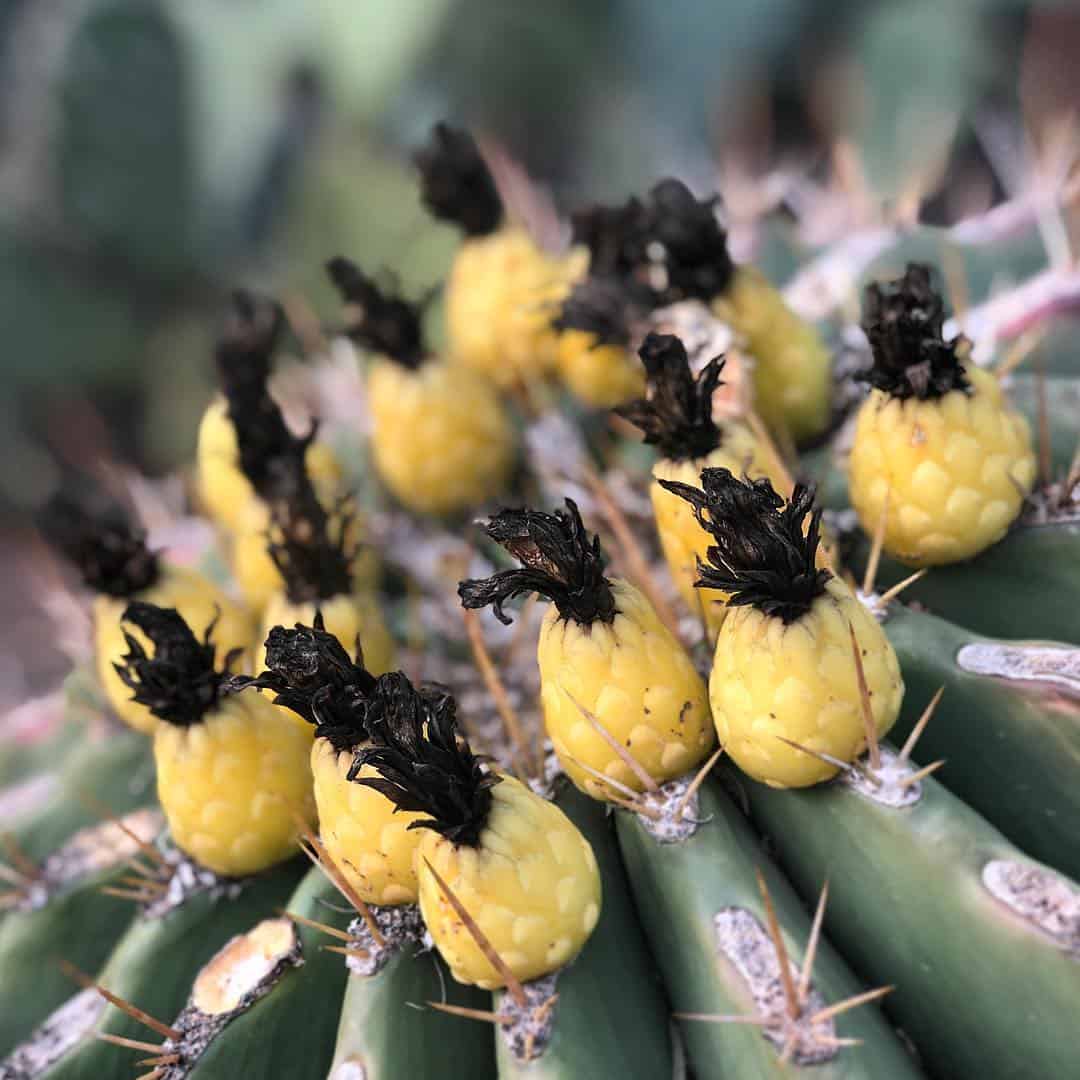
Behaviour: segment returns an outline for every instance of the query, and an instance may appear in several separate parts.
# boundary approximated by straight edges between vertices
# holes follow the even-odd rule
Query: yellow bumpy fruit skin
[[[458,250],[446,284],[446,318],[452,362],[480,373],[503,388],[547,377],[555,366],[558,334],[550,324],[572,282],[583,273],[587,253],[577,252],[562,258],[553,257],[538,248],[524,228],[505,227],[490,235],[467,239]]]
[[[248,691],[224,697],[200,722],[184,728],[161,721],[153,736],[159,798],[173,838],[181,850],[217,874],[233,877],[256,873],[292,856],[298,851],[296,814],[313,823],[315,816],[310,760],[311,741],[282,709],[256,691]]]
[[[789,308],[778,290],[754,268],[742,266],[736,269],[728,289],[712,303],[713,311],[746,339],[748,350],[754,358],[754,387],[755,409],[772,431],[785,431],[798,443],[823,434],[830,421],[832,384],[830,355],[816,329]]]
[[[159,580],[154,585],[131,598],[178,610],[200,640],[217,615],[212,637],[219,665],[232,649],[242,650],[231,670],[240,673],[251,673],[255,640],[255,622],[248,612],[208,579],[194,570],[162,564]],[[100,594],[94,599],[93,614],[96,659],[99,678],[108,701],[120,719],[129,726],[145,733],[154,732],[159,722],[146,707],[133,701],[131,689],[121,680],[113,665],[121,661],[128,651],[124,635],[125,628],[152,656],[155,648],[136,627],[121,623],[121,617],[129,601]]]
[[[400,503],[412,511],[439,515],[462,511],[477,506],[503,492],[515,460],[515,437],[511,422],[492,383],[473,372],[433,360],[412,371],[387,359],[377,360],[370,369],[367,386],[373,423],[372,444],[374,463],[383,483]]]
[[[312,747],[311,762],[321,838],[334,863],[366,904],[395,905],[415,903],[419,895],[414,856],[422,835],[420,830],[408,830],[409,824],[424,815],[395,811],[395,805],[378,791],[345,779],[354,758],[351,751],[337,752],[326,739],[318,738]],[[366,765],[358,775],[362,778],[378,776],[372,767]]]
[[[592,408],[608,409],[643,396],[645,391],[644,369],[638,357],[622,345],[596,343],[596,335],[588,331],[569,329],[559,333],[557,362],[560,378],[577,398]]]
[[[616,578],[612,581],[617,613],[612,623],[596,622],[587,627],[560,617],[553,605],[545,613],[538,646],[544,724],[564,770],[576,786],[595,799],[605,799],[615,790],[592,776],[579,762],[634,790],[642,790],[643,783],[577,706],[585,707],[658,783],[684,774],[709,753],[715,742],[706,688],[684,648],[665,627],[646,598],[631,584]]]
[[[312,625],[317,611],[322,613],[326,630],[337,638],[352,655],[358,637],[362,646],[364,665],[375,676],[395,668],[395,645],[374,595],[358,593],[347,595],[341,594],[320,602],[291,603],[283,593],[277,593],[271,600],[264,611],[263,626],[263,641],[269,635],[270,629],[276,626],[292,627],[299,623],[308,626]]]
[[[422,860],[428,860],[518,979],[524,982],[559,969],[576,956],[597,924],[601,902],[601,884],[595,857],[588,842],[562,811],[508,776],[491,789],[494,804],[477,848],[456,845],[433,831],[424,829],[417,851],[420,910],[434,941],[457,981],[493,990],[505,984],[478,946]]]
[[[231,543],[231,565],[238,588],[251,610],[260,614],[264,612],[274,596],[284,588],[284,582],[268,550],[269,510],[259,498],[252,498]],[[354,534],[348,538],[357,543],[357,551],[353,561],[353,588],[358,592],[365,592],[375,587],[379,572],[378,560],[374,549],[362,543],[363,521],[359,516],[353,518]],[[324,486],[316,485],[322,507],[331,511],[338,501],[342,491],[333,483]],[[331,527],[336,537],[338,525],[331,513]]]
[[[222,528],[231,533],[241,532],[249,518],[249,503],[257,500],[252,486],[240,468],[235,428],[229,419],[225,399],[218,396],[207,408],[200,423],[196,451],[198,498],[206,513]],[[333,451],[324,444],[316,442],[310,445],[305,456],[305,465],[319,490],[340,486],[342,477],[341,465]]]
[[[723,445],[704,457],[689,461],[659,460],[653,467],[653,481],[649,488],[659,537],[666,561],[680,595],[691,612],[704,614],[708,636],[713,641],[727,613],[726,594],[720,591],[695,588],[698,559],[707,562],[707,551],[713,542],[711,536],[701,527],[687,501],[661,487],[656,481],[664,479],[699,487],[701,470],[706,467],[725,467],[738,477],[767,477],[779,488],[782,482],[768,452],[761,447],[749,429],[742,423],[725,424]]]
[[[877,526],[889,491],[889,509],[883,548],[896,559],[915,567],[939,565],[971,558],[1000,539],[1018,515],[1035,478],[1036,467],[1027,420],[1008,406],[995,377],[972,366],[966,371],[973,393],[954,390],[935,400],[898,399],[873,389],[858,413],[849,467],[850,496],[864,530],[872,534]]]
[[[710,695],[717,732],[727,755],[748,775],[773,787],[805,787],[830,778],[838,769],[781,741],[778,736],[850,763],[865,747],[865,729],[849,627],[854,629],[860,650],[878,737],[884,736],[896,721],[903,695],[903,684],[895,654],[879,624],[844,584],[833,578],[808,611],[788,625],[776,616],[768,616],[748,605],[731,608],[718,637],[710,683]]]

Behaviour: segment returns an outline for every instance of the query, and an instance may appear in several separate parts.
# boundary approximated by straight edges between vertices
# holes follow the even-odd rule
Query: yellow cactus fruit
[[[543,252],[524,228],[508,225],[493,177],[470,134],[440,123],[433,128],[428,145],[416,154],[424,204],[436,218],[461,227],[466,237],[455,258],[446,283],[445,304],[450,359],[454,365],[474,371],[504,388],[534,382],[547,376],[556,364],[557,334],[550,323],[572,282],[585,272],[585,254],[578,250],[560,258]]]
[[[1027,420],[1009,406],[995,377],[973,366],[964,367],[957,352],[958,341],[943,340],[944,307],[926,266],[910,263],[903,278],[883,286],[868,286],[864,326],[873,350],[873,368],[860,376],[874,387],[858,412],[849,466],[850,496],[864,529],[873,533],[887,508],[883,547],[891,556],[916,568],[970,559],[1000,539],[1019,514],[1037,473]]]
[[[376,788],[404,809],[423,813],[416,830],[420,837],[415,856],[421,913],[434,941],[457,981],[492,989],[505,985],[507,972],[521,982],[547,975],[572,961],[593,931],[600,915],[601,887],[596,859],[587,841],[563,812],[511,777],[486,772],[457,731],[454,699],[409,691],[407,680],[400,676],[382,720],[373,724],[371,748],[360,752],[357,761],[381,774],[358,782]],[[469,930],[470,919],[502,960],[502,968],[495,967]]]
[[[702,582],[729,591],[731,609],[718,634],[709,690],[716,730],[728,756],[751,777],[775,787],[804,787],[835,776],[838,767],[817,754],[848,763],[866,747],[866,734],[859,671],[863,670],[873,722],[879,737],[887,733],[897,718],[904,691],[896,656],[881,627],[847,586],[816,564],[821,510],[813,510],[813,493],[799,484],[786,504],[766,479],[742,482],[725,469],[705,469],[699,489],[668,482],[667,489],[688,500],[713,536],[710,564],[701,568]]]
[[[311,625],[275,626],[266,637],[266,670],[248,684],[275,692],[275,704],[287,709],[314,735],[311,763],[322,844],[333,863],[364,904],[395,905],[417,902],[417,879],[413,860],[420,834],[408,826],[419,818],[416,813],[396,812],[395,804],[367,781],[378,779],[374,769],[357,761],[357,754],[371,747],[371,732],[385,723],[386,710],[414,701],[413,689],[399,672],[376,676],[349,656],[343,640],[330,631],[322,615],[316,615]]]
[[[759,272],[747,267],[736,267],[728,254],[726,233],[715,218],[715,198],[699,202],[681,182],[670,178],[657,185],[651,193],[651,226],[653,239],[663,248],[668,300],[695,298],[705,301],[744,338],[755,361],[754,378],[756,408],[768,426],[800,443],[820,436],[829,424],[831,408],[831,360],[816,330],[789,309],[778,291]]]
[[[663,480],[695,485],[703,468],[719,466],[752,478],[767,476],[779,486],[783,478],[769,448],[763,448],[746,423],[734,420],[720,426],[714,418],[713,398],[722,383],[724,357],[712,358],[695,378],[686,351],[678,336],[649,334],[639,351],[647,376],[647,396],[616,411],[643,431],[646,443],[656,445],[662,456],[652,467],[653,481],[649,489],[662,550],[679,593],[690,610],[702,616],[709,639],[713,640],[727,613],[726,593],[696,587],[699,562],[706,562],[711,538],[698,522],[691,505],[659,484]]]
[[[506,487],[516,458],[515,434],[507,412],[492,383],[474,373],[424,355],[418,309],[400,299],[386,296],[353,265],[340,256],[329,263],[329,273],[351,309],[360,316],[348,332],[377,355],[368,370],[367,391],[373,427],[371,439],[373,462],[381,480],[394,497],[411,511],[441,515],[463,512],[497,496]]]
[[[364,667],[376,676],[395,667],[396,646],[374,595],[354,592],[336,594],[326,599],[292,602],[283,591],[272,598],[264,613],[264,641],[274,626],[292,627],[298,624],[311,625],[320,612],[327,632],[339,640],[352,652],[359,642]]]
[[[526,568],[501,572],[488,579],[461,582],[458,591],[467,609],[493,605],[496,616],[508,622],[501,605],[512,596],[532,590],[553,601],[543,620],[538,648],[544,724],[563,768],[576,785],[594,798],[604,799],[625,787],[641,791],[645,782],[602,732],[618,743],[658,784],[686,773],[707,756],[715,742],[706,689],[687,652],[664,625],[645,596],[626,580],[604,578],[598,539],[588,537],[575,504],[567,498],[567,511],[549,514],[526,510],[503,510],[487,524],[488,535],[511,551]]]
[[[137,602],[126,607],[124,622],[137,628],[154,646],[152,657],[132,636],[121,674],[139,701],[151,709],[160,721],[153,736],[159,798],[174,842],[187,856],[221,876],[236,877],[257,873],[297,853],[298,819],[314,821],[309,739],[284,711],[254,691],[231,693],[224,687],[228,671],[216,667],[213,639],[201,643],[175,610]]]
[[[623,345],[602,342],[595,333],[586,330],[566,329],[559,334],[557,363],[560,377],[573,394],[585,404],[596,409],[612,408],[640,396],[644,389],[644,374],[634,354]]]
[[[93,626],[96,666],[105,695],[118,717],[130,727],[149,734],[158,722],[145,706],[132,699],[131,691],[115,670],[128,648],[120,617],[129,601],[138,600],[176,609],[201,634],[213,625],[214,640],[223,655],[235,651],[234,667],[250,672],[255,628],[253,618],[217,585],[195,570],[169,565],[147,547],[145,536],[119,506],[103,501],[99,507],[60,494],[51,499],[39,517],[39,524],[47,539],[76,566],[87,586],[94,591]],[[145,647],[137,626],[125,630]]]
[[[745,340],[747,350],[754,359],[753,376],[755,409],[770,429],[799,443],[814,439],[826,430],[830,422],[832,393],[831,356],[818,331],[789,308],[780,292],[755,268],[740,265],[734,272],[727,290],[713,301],[713,311]]]
[[[250,504],[258,500],[250,482],[241,470],[235,429],[228,415],[228,405],[224,397],[216,397],[207,408],[199,425],[196,453],[198,499],[205,513],[227,532],[234,534],[253,527]],[[342,467],[333,450],[324,443],[313,441],[307,448],[305,460],[309,472],[318,489],[329,493],[339,489],[342,482]]]
[[[582,269],[573,257],[559,258],[543,252],[523,228],[503,226],[489,235],[469,237],[456,254],[446,285],[445,304],[450,362],[480,374],[502,388],[533,383],[552,374],[560,357],[559,336],[550,323],[569,285]]]

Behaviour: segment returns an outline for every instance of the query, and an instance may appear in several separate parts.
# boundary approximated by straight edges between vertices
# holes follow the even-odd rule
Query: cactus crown
[[[721,445],[722,431],[713,418],[713,395],[722,382],[721,377],[725,361],[722,356],[713,358],[696,377],[692,374],[688,354],[678,336],[650,333],[638,351],[646,369],[647,396],[615,409],[616,413],[631,422],[644,433],[646,443],[656,445],[665,458],[676,461],[693,460],[704,456]]]
[[[465,130],[438,123],[433,127],[427,146],[415,153],[414,159],[420,173],[423,202],[436,218],[459,225],[470,237],[493,233],[503,221],[503,206],[493,178],[472,136]]]
[[[777,616],[787,624],[805,614],[831,577],[830,571],[817,568],[816,555],[819,544],[821,509],[813,509],[814,490],[798,483],[787,503],[775,491],[767,478],[741,481],[725,468],[705,468],[701,474],[701,489],[674,481],[659,480],[660,485],[689,502],[700,525],[712,536],[716,544],[708,549],[708,565],[699,561],[697,586],[727,591],[729,605],[751,605],[769,616]],[[804,533],[807,514],[811,519]]]
[[[501,606],[508,600],[522,593],[535,592],[554,603],[561,617],[586,625],[597,621],[612,622],[615,615],[615,603],[610,583],[604,575],[604,564],[598,537],[589,538],[575,502],[567,497],[565,510],[552,514],[526,509],[503,509],[484,526],[488,536],[502,546],[522,564],[523,568],[500,571],[485,579],[470,579],[459,583],[458,593],[465,608],[481,608],[491,604],[497,618],[506,624],[511,621]]]
[[[151,586],[158,580],[160,570],[158,556],[147,547],[144,532],[136,527],[122,507],[110,501],[92,509],[85,499],[58,492],[37,514],[37,524],[45,539],[77,568],[85,584],[94,591],[121,598],[128,598]]]
[[[952,390],[971,391],[957,353],[958,338],[946,342],[943,336],[945,314],[943,298],[934,286],[931,268],[926,264],[909,263],[902,277],[888,283],[871,283],[865,289],[863,327],[872,349],[873,367],[856,374],[855,378],[900,399],[915,398],[924,400],[939,398]]]
[[[185,620],[176,610],[134,600],[125,609],[121,621],[136,627],[154,645],[154,656],[148,655],[142,644],[125,629],[124,635],[128,651],[122,659],[113,665],[120,678],[133,692],[133,700],[147,707],[154,716],[177,726],[189,726],[200,723],[230,689],[229,668],[242,650],[234,650],[225,657],[221,670],[215,667],[215,648],[212,642],[214,623],[206,628],[202,642],[197,639]]]
[[[347,777],[382,793],[401,810],[428,815],[410,824],[408,828],[430,828],[458,845],[477,846],[492,805],[491,787],[501,781],[499,776],[486,771],[458,730],[455,699],[448,693],[436,693],[415,688],[403,674],[396,672],[381,676],[368,704],[368,723],[375,745],[359,750]],[[374,768],[379,776],[356,778],[365,764]]]
[[[327,272],[345,302],[357,309],[356,318],[346,329],[348,336],[365,348],[386,356],[405,367],[416,370],[425,358],[420,306],[384,292],[352,262],[343,256],[335,256],[326,265]]]
[[[280,327],[281,310],[276,304],[260,303],[246,293],[234,294],[234,309],[216,351],[230,418],[236,433],[241,469],[270,509],[274,530],[267,548],[283,579],[288,597],[293,603],[316,602],[350,591],[351,567],[355,553],[347,542],[352,517],[345,506],[340,507],[337,535],[332,535],[331,523],[314,489],[306,465],[306,453],[318,430],[315,422],[305,436],[294,436],[267,387],[269,363]]]
[[[669,178],[658,183],[650,193],[650,231],[653,240],[662,246],[667,279],[665,298],[668,302],[694,298],[708,301],[726,290],[735,269],[728,251],[726,231],[720,226],[715,213],[716,197],[699,202],[680,180]]]
[[[232,679],[234,687],[251,686],[275,692],[274,703],[288,708],[306,721],[315,725],[315,737],[327,739],[336,751],[350,751],[371,738],[367,722],[367,699],[375,688],[376,678],[366,670],[357,642],[358,660],[354,663],[335,636],[326,631],[321,613],[317,613],[311,628],[298,623],[291,630],[279,625],[271,629],[265,644],[266,670],[254,678],[240,676]]]

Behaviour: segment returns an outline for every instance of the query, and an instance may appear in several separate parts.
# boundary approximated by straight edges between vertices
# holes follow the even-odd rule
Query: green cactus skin
[[[1051,683],[998,678],[966,669],[957,661],[961,648],[979,643],[995,643],[943,620],[893,604],[884,627],[900,661],[906,687],[905,704],[890,737],[900,743],[908,737],[923,708],[940,686],[946,687],[941,702],[912,753],[921,765],[944,757],[946,763],[937,775],[949,790],[988,819],[1025,852],[1080,881],[1080,867],[1080,677],[1073,691]]]
[[[45,802],[4,825],[23,852],[35,861],[43,860],[79,829],[99,822],[102,818],[85,799],[86,794],[93,796],[117,816],[146,804],[154,795],[155,778],[151,742],[145,735],[125,729],[100,734],[84,732],[75,747],[65,754],[52,774],[57,782]]]
[[[792,961],[801,965],[812,921],[783,875],[767,858],[741,814],[713,779],[701,786],[698,816],[703,822],[693,836],[679,843],[659,843],[633,813],[616,812],[618,837],[638,909],[666,983],[675,1011],[753,1015],[754,1002],[741,975],[717,952],[713,916],[726,906],[747,909],[765,926],[764,907],[754,872],[759,869],[766,881]],[[779,1063],[780,1052],[754,1026],[685,1021],[681,1025],[690,1063],[700,1080],[801,1076],[821,1080],[843,1077],[916,1077],[922,1075],[875,1007],[867,1005],[836,1018],[837,1035],[865,1040],[862,1046],[841,1048],[831,1061],[806,1067]],[[865,990],[828,942],[822,939],[813,969],[813,984],[832,1004]]]
[[[117,878],[131,870],[123,863],[81,879],[34,910],[12,912],[0,925],[0,1057],[0,1061],[72,994],[72,982],[49,957],[62,956],[83,971],[97,971],[106,960],[115,943],[133,919],[131,903],[99,892],[102,887],[117,883]]]
[[[887,1011],[915,1042],[929,1071],[941,1078],[977,1077],[981,1080],[1036,1080],[1073,1075],[1080,1057],[1077,1003],[1080,999],[1080,963],[1052,939],[1029,925],[986,891],[980,874],[988,861],[1001,858],[1040,868],[933,778],[922,781],[922,799],[903,810],[882,806],[839,782],[803,790],[774,790],[743,778],[740,782],[754,817],[777,850],[779,859],[809,903],[827,876],[831,887],[825,930],[863,977],[895,983],[896,991],[884,1002]]]
[[[303,867],[297,859],[250,880],[236,900],[212,899],[207,893],[197,895],[161,919],[136,918],[112,952],[96,980],[107,989],[168,1024],[182,1008],[198,971],[226,942],[285,905]],[[98,1030],[153,1043],[159,1037],[112,1005],[108,1006],[98,1026],[42,1076],[44,1080],[132,1080],[132,1055],[94,1038]]]
[[[1080,645],[1080,519],[1069,523],[1015,526],[1002,540],[968,562],[933,568],[904,591],[905,602],[917,601],[936,615],[958,623],[979,634],[1004,638],[1050,639]],[[876,576],[879,592],[911,575],[911,569],[883,556]],[[863,536],[849,563],[858,580],[864,570],[870,541]]]
[[[674,1065],[668,1006],[637,916],[606,809],[567,783],[559,791],[554,801],[579,828],[594,849],[601,875],[603,898],[600,921],[579,957],[559,975],[556,990],[559,994],[553,1035],[543,1055],[526,1064],[515,1060],[500,1032],[494,1034],[500,1080],[575,1080],[580,1077],[671,1078]]]
[[[399,1077],[421,1080],[459,1076],[484,1080],[495,1075],[490,1032],[487,1025],[421,1007],[428,1001],[440,1001],[483,1010],[490,1009],[490,994],[455,982],[436,952],[418,953],[408,948],[391,957],[384,968],[373,976],[348,975],[329,1080],[346,1079],[360,1074],[348,1071],[350,1065],[362,1066],[364,1080],[394,1080]]]
[[[217,1080],[229,1077],[281,1077],[290,1080],[324,1080],[332,1058],[334,1037],[347,974],[343,956],[321,948],[333,942],[319,930],[296,924],[303,951],[303,966],[286,972],[275,986],[248,1010],[234,1019],[216,1036],[188,1074],[191,1080]],[[348,905],[319,868],[311,868],[295,890],[285,910],[344,930],[352,915],[342,911]],[[250,929],[260,920],[251,917],[246,929]]]

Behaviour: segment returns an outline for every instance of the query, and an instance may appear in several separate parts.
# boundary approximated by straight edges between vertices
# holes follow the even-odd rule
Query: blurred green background
[[[20,512],[53,484],[57,458],[103,450],[155,472],[188,458],[210,381],[209,347],[225,290],[237,283],[303,295],[326,320],[335,314],[320,265],[337,250],[396,273],[417,293],[438,281],[453,251],[454,234],[425,220],[407,158],[433,121],[447,116],[493,138],[547,187],[562,211],[585,200],[619,198],[673,172],[705,191],[716,185],[718,163],[734,151],[750,174],[796,159],[825,174],[836,139],[850,140],[872,189],[885,198],[907,176],[943,118],[956,127],[947,174],[924,201],[925,216],[946,222],[966,207],[953,189],[972,174],[986,204],[1003,196],[1008,178],[986,164],[985,130],[1020,130],[1022,70],[1033,39],[1041,41],[1037,82],[1062,98],[1074,94],[1068,45],[1078,42],[1076,5],[986,0],[883,2],[791,0],[549,0],[544,4],[483,0],[7,0],[0,8],[0,296],[4,389],[0,399],[0,507]],[[769,268],[783,278],[803,253],[780,244]]]

